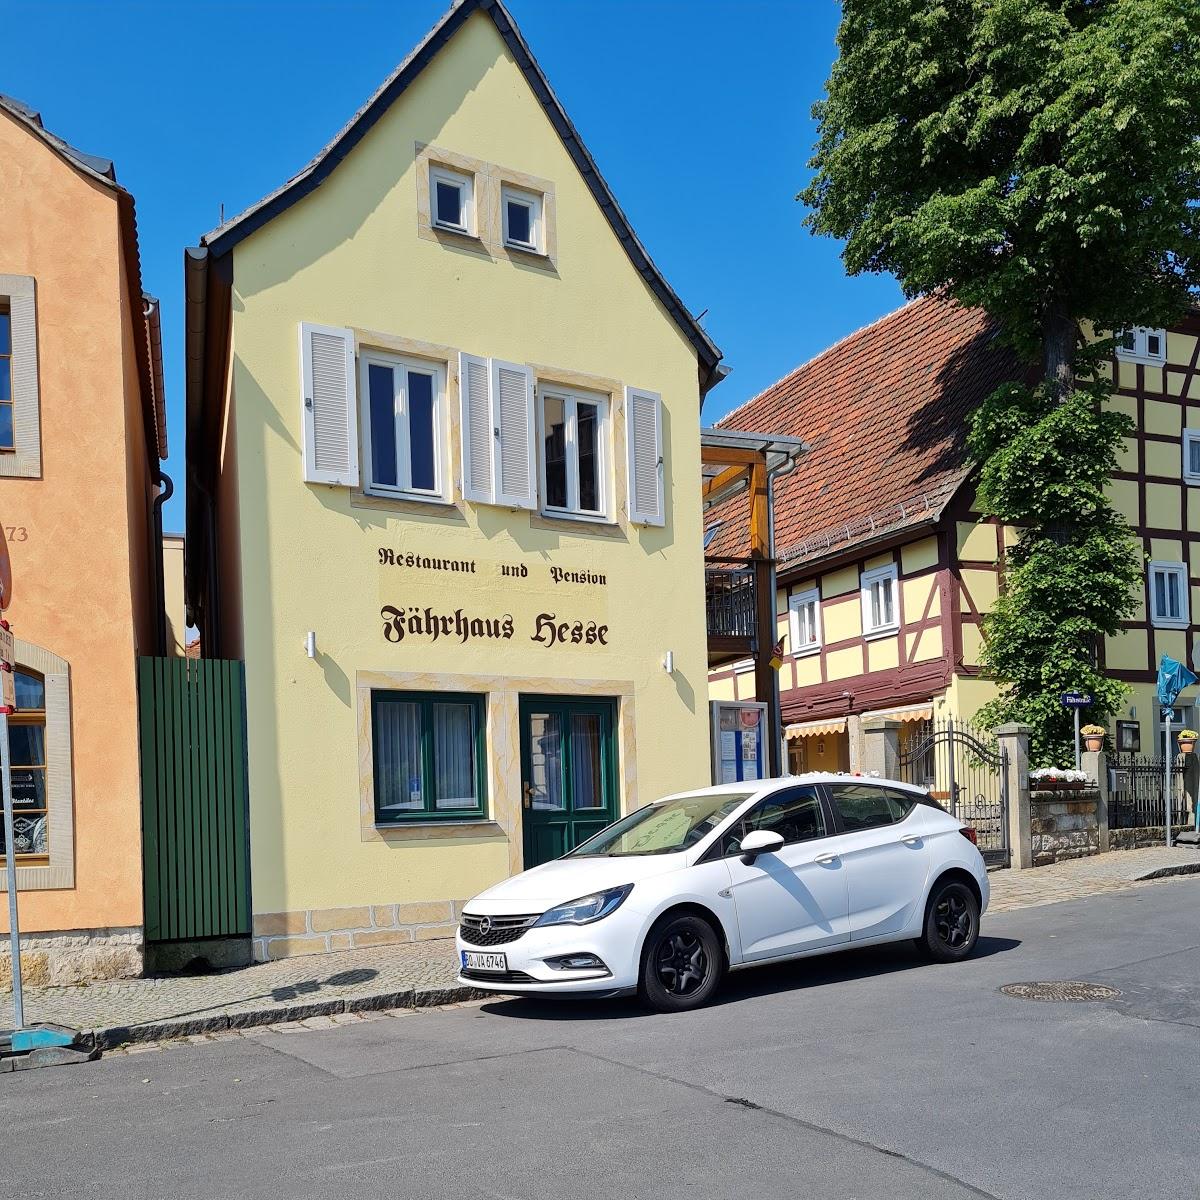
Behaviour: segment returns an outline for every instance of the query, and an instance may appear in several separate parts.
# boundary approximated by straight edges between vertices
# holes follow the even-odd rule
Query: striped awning
[[[785,738],[789,740],[798,738],[824,736],[845,732],[846,728],[845,719],[832,721],[816,721],[789,725],[785,729]]]
[[[863,720],[874,719],[884,719],[906,723],[923,721],[932,719],[933,712],[931,704],[915,704],[887,710],[873,710],[861,714]]]

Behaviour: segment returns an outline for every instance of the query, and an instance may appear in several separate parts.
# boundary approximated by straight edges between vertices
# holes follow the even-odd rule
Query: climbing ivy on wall
[[[1073,721],[1058,701],[1062,690],[1090,690],[1097,702],[1087,716],[1101,721],[1118,711],[1126,688],[1098,669],[1098,648],[1136,609],[1144,565],[1140,548],[1103,492],[1132,424],[1108,404],[1111,386],[1102,369],[1114,342],[1105,332],[1135,325],[1163,326],[1179,319],[1200,283],[1200,3],[1188,0],[844,0],[837,59],[822,100],[813,107],[819,130],[811,181],[801,194],[812,231],[846,240],[842,257],[849,272],[892,272],[908,295],[937,292],[990,313],[1039,382],[1003,385],[972,417],[969,445],[979,467],[977,507],[1020,529],[1008,556],[1003,595],[985,623],[984,665],[1000,694],[979,716],[984,721],[1020,720],[1032,725],[1034,764],[1066,763]]]

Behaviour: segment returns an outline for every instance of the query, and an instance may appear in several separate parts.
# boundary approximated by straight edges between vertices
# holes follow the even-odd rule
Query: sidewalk
[[[27,1022],[52,1022],[95,1035],[96,1043],[106,1049],[128,1042],[145,1042],[373,1010],[422,1007],[460,1002],[481,994],[457,983],[454,941],[443,939],[403,946],[347,951],[271,961],[236,970],[204,975],[135,979],[73,987],[26,988],[25,1013]],[[12,1026],[12,993],[0,993],[0,1029]]]
[[[1180,875],[1200,872],[1200,849],[1185,847],[1169,850],[1164,847],[1122,851],[1075,859],[1021,871],[1002,870],[990,874],[992,888],[989,914],[1088,897]]]
[[[408,1009],[462,1002],[482,994],[457,984],[454,942],[443,940],[279,960],[224,973],[131,980],[78,987],[26,989],[26,1015],[30,1022],[52,1022],[93,1034],[101,1048],[312,1020],[322,1024],[377,1010]],[[1116,852],[1023,871],[992,872],[991,914],[1101,894],[1181,873],[1200,872],[1200,851],[1189,848],[1169,851],[1163,848]],[[10,992],[0,994],[0,1028],[10,1027],[13,1018]]]

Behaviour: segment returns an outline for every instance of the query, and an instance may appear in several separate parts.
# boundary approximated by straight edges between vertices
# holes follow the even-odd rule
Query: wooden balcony
[[[776,637],[775,561],[773,557],[772,478],[793,469],[805,447],[802,439],[708,428],[701,435],[702,499],[707,521],[727,522],[727,532],[719,536],[705,562],[705,579],[708,663],[710,670],[749,659],[753,664],[754,698],[767,703],[767,746],[770,775],[781,773],[781,731],[776,674],[772,662]],[[744,553],[745,557],[725,557],[722,552]]]
[[[752,559],[706,559],[705,575],[708,646],[708,661],[710,668],[753,656],[756,644],[757,600],[756,569]]]

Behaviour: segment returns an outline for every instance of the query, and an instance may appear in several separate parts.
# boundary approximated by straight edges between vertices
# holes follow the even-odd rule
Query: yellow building
[[[996,326],[979,311],[924,297],[840,341],[728,416],[731,425],[800,435],[812,446],[803,470],[782,481],[776,494],[777,628],[786,650],[779,684],[791,768],[853,770],[863,765],[863,721],[876,716],[900,720],[914,733],[941,718],[970,721],[995,690],[980,674],[981,620],[996,600],[1014,531],[978,517],[965,441],[968,414],[1002,382],[1024,376],[1024,367],[995,340]],[[1112,731],[1117,749],[1155,752],[1163,735],[1153,691],[1157,664],[1163,652],[1196,667],[1200,590],[1200,372],[1197,367],[1200,315],[1192,314],[1175,330],[1133,330],[1114,356],[1117,389],[1113,403],[1137,423],[1108,492],[1139,538],[1146,560],[1145,591],[1137,614],[1102,649],[1104,669],[1130,686],[1127,702]],[[744,698],[752,685],[749,663],[712,673],[713,698]],[[736,507],[721,525],[721,513],[710,517],[710,553],[735,553],[742,527]],[[1174,723],[1196,725],[1195,704],[1179,708]]]
[[[507,875],[557,854],[645,799],[709,781],[699,415],[703,395],[719,377],[719,353],[650,261],[502,4],[461,0],[303,172],[188,251],[188,597],[205,655],[245,659],[254,947],[260,958],[443,936],[451,932],[455,905]]]

